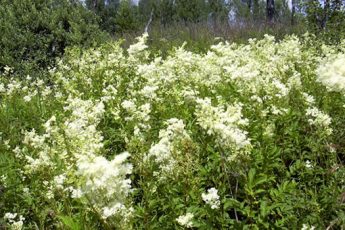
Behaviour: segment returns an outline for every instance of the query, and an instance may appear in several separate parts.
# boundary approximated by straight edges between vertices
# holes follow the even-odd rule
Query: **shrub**
[[[79,45],[83,47],[89,47],[105,40],[107,36],[99,28],[97,19],[79,3],[67,0],[50,0],[46,1],[40,0],[30,0],[26,1],[16,0],[1,0],[0,13],[1,34],[0,43],[0,71],[3,71],[5,66],[11,67],[18,72],[28,73],[51,66],[54,62],[56,57],[61,57],[66,47],[70,46]]]

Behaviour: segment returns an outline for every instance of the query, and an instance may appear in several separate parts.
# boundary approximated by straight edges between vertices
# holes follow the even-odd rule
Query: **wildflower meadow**
[[[51,68],[42,76],[12,76],[12,67],[7,67],[0,79],[0,183],[0,229],[184,229],[345,229],[345,42],[334,46],[315,42],[312,36],[306,35],[299,38],[291,35],[279,41],[268,35],[261,39],[251,39],[245,44],[219,42],[204,53],[189,52],[184,46],[176,47],[165,57],[148,49],[148,34],[137,37],[137,42],[124,49],[119,41],[90,49],[70,48],[56,66]]]

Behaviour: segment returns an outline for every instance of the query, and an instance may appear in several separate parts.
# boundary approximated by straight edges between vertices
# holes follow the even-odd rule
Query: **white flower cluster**
[[[191,228],[193,227],[193,223],[192,220],[194,216],[192,213],[187,212],[185,215],[183,215],[179,216],[176,220],[180,225],[187,228]]]
[[[17,213],[5,213],[4,218],[10,225],[10,229],[13,230],[21,230],[23,227],[24,222],[25,218],[22,215],[18,216]],[[19,219],[15,220],[17,216],[19,217],[17,218]]]
[[[83,101],[78,99],[71,101],[65,109],[72,111],[71,118],[65,121],[65,132],[70,140],[72,146],[77,147],[74,151],[74,155],[76,159],[77,170],[76,174],[83,182],[80,186],[82,195],[87,196],[92,203],[102,214],[103,218],[107,218],[112,215],[124,213],[126,198],[130,190],[130,180],[125,177],[132,172],[132,166],[124,162],[130,156],[127,152],[117,155],[112,161],[108,161],[105,157],[96,155],[101,151],[103,146],[102,141],[103,138],[95,126],[99,123],[101,116],[104,112],[104,106],[102,102],[94,104],[89,101]]]
[[[145,161],[148,161],[150,158],[154,158],[154,162],[157,164],[161,172],[156,174],[163,176],[173,173],[175,168],[176,160],[174,157],[173,152],[178,150],[176,147],[179,143],[179,141],[189,139],[191,138],[185,130],[185,126],[182,120],[175,118],[171,118],[166,122],[168,126],[165,130],[160,130],[159,135],[160,141],[156,144],[151,147],[146,157],[145,156]]]
[[[25,167],[26,171],[29,173],[34,172],[38,170],[43,169],[47,167],[50,167],[54,164],[51,160],[51,154],[53,153],[50,148],[45,141],[46,141],[46,136],[44,135],[38,135],[35,130],[34,128],[33,130],[29,132],[25,132],[25,136],[23,142],[25,144],[32,147],[32,148],[36,149],[37,153],[37,157],[35,158],[27,154],[23,155],[28,163]],[[21,157],[21,152],[23,151],[16,147],[17,157]]]
[[[34,80],[29,75],[24,79],[26,80],[20,81],[15,78],[11,79],[11,77],[8,82],[4,84],[5,83],[0,83],[0,94],[4,94],[10,97],[13,95],[17,95],[19,94],[21,98],[22,97],[25,102],[30,102],[32,99],[34,97],[40,93],[41,100],[43,100],[49,95],[53,92],[51,87],[46,85],[42,79],[38,79]]]
[[[305,167],[309,169],[313,168],[313,165],[311,161],[310,160],[306,160],[305,163]]]
[[[313,105],[315,102],[315,98],[311,95],[307,93],[304,93],[302,94],[308,106],[309,105]]]
[[[303,225],[301,229],[302,230],[315,230],[316,227],[311,225],[303,224]]]
[[[86,160],[78,160],[77,167],[78,167],[77,174],[84,182],[81,186],[82,194],[90,199],[95,207],[102,210],[102,215],[104,219],[124,211],[126,208],[124,204],[131,187],[131,183],[130,179],[126,179],[126,176],[132,172],[132,165],[124,163],[129,156],[130,155],[126,152],[116,156],[112,161],[109,161],[105,158],[101,156],[95,156],[94,158]]]
[[[99,155],[103,147],[103,138],[100,132],[96,128],[104,112],[104,106],[102,102],[93,102],[89,100],[82,100],[78,98],[68,98],[67,105],[64,109],[68,112],[69,116],[65,120],[60,128],[56,124],[56,119],[54,116],[44,124],[46,133],[42,135],[38,135],[33,131],[27,132],[24,141],[28,145],[38,151],[37,158],[33,158],[26,155],[27,163],[26,167],[30,173],[37,170],[43,166],[48,166],[52,172],[55,168],[53,158],[58,156],[65,164],[65,167],[70,170],[68,175],[75,175],[78,179],[76,186],[79,188],[68,187],[63,189],[66,178],[66,174],[58,174],[53,179],[55,189],[71,192],[73,198],[78,198],[82,196],[86,196],[96,210],[98,210],[105,219],[114,215],[121,215],[126,222],[132,209],[126,207],[126,199],[130,191],[131,185],[131,181],[126,177],[132,172],[132,164],[125,163],[130,154],[126,152],[118,155],[113,160],[109,161],[104,157]],[[47,194],[48,199],[54,197],[53,188],[47,184],[48,189]],[[76,171],[72,170],[76,165]]]
[[[149,46],[146,45],[146,41],[148,37],[148,33],[144,33],[143,35],[137,38],[138,42],[130,46],[127,51],[128,51],[128,54],[132,57],[137,57],[141,55],[144,50]]]
[[[324,85],[331,91],[344,92],[345,88],[345,54],[337,54],[339,55],[332,56],[328,59],[323,62],[322,62],[317,71],[318,75],[318,81],[322,83]]]
[[[218,209],[220,205],[220,201],[219,198],[220,198],[218,194],[218,190],[215,188],[211,188],[207,190],[207,193],[202,193],[202,198],[206,204],[210,205],[211,207],[211,209]]]
[[[197,107],[195,113],[198,123],[202,128],[206,130],[208,135],[216,135],[219,142],[223,147],[234,147],[240,149],[250,146],[250,142],[247,136],[247,132],[239,128],[240,126],[244,126],[249,122],[243,118],[241,112],[242,108],[240,104],[236,104],[232,106],[228,106],[226,109],[222,106],[215,107],[211,105],[211,98],[206,98],[204,99],[197,99]]]
[[[314,125],[322,129],[329,135],[332,133],[332,128],[329,127],[331,123],[331,119],[329,115],[319,110],[318,108],[314,107],[308,107],[306,111],[306,116],[312,117],[308,120],[308,121],[310,125]]]

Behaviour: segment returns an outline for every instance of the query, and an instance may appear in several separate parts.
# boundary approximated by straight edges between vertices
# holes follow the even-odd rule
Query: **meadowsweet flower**
[[[275,130],[276,128],[274,123],[271,123],[267,125],[263,133],[264,136],[269,137],[273,137],[274,135]]]
[[[0,177],[0,181],[1,181],[3,186],[6,187],[7,185],[7,175],[1,175]]]
[[[25,187],[23,188],[23,192],[25,195],[29,195],[30,193],[30,189],[27,187]]]
[[[306,160],[305,163],[306,168],[310,169],[314,167],[313,166],[311,162],[312,161]]]
[[[315,226],[304,224],[303,225],[301,229],[302,230],[315,230]]]
[[[37,95],[38,91],[37,93],[37,90],[34,90],[34,91],[25,96],[23,97],[25,98],[23,98],[25,102],[30,102],[33,97]]]
[[[284,84],[278,80],[276,79],[275,78],[272,82],[273,86],[279,91],[274,95],[277,96],[279,98],[281,98],[287,96],[289,92],[289,88],[284,85],[286,84]]]
[[[18,216],[17,213],[5,213],[4,218],[10,225],[10,229],[15,230],[21,230],[23,227],[24,222],[25,218],[21,215]],[[18,217],[17,220],[16,219],[15,221],[16,217]]]
[[[45,137],[37,134],[35,129],[30,130],[32,131],[26,132],[25,131],[25,136],[23,142],[25,144],[30,145],[35,148],[39,148],[44,145],[45,139]]]
[[[323,60],[325,61],[321,64],[317,70],[318,77],[318,81],[322,83],[324,85],[331,91],[336,91],[340,92],[345,90],[345,54],[338,54],[340,55],[335,55],[330,57],[328,60]]]
[[[226,110],[223,106],[215,107],[211,105],[211,100],[208,98],[205,99],[197,99],[197,108],[195,112],[197,119],[198,123],[202,128],[206,130],[208,135],[216,135],[219,142],[221,144],[225,147],[231,147],[233,146],[240,149],[250,146],[250,142],[247,136],[247,132],[240,129],[239,126],[244,126],[249,122],[243,118],[241,112],[242,108],[240,104],[236,104],[232,106],[228,106]]]
[[[261,99],[260,97],[256,95],[253,95],[249,98],[252,100],[256,102],[261,104],[262,103],[263,103],[262,97]]]
[[[10,140],[4,140],[3,143],[6,149],[10,149],[11,147],[9,143],[10,143]],[[1,139],[0,138],[0,140],[1,140]]]
[[[182,227],[191,228],[193,227],[193,223],[192,220],[194,216],[192,213],[187,212],[185,215],[183,215],[179,216],[176,220]]]
[[[301,89],[302,88],[301,75],[299,72],[295,72],[292,77],[291,76],[288,80],[288,83],[287,84],[289,88]]]
[[[136,110],[136,106],[134,102],[129,100],[124,100],[121,104],[122,107],[129,112],[134,112]]]
[[[11,225],[11,229],[14,230],[21,230],[23,227],[23,223],[24,225],[23,220],[18,220],[20,221],[13,222]]]
[[[139,111],[137,111],[137,115],[136,113],[137,118],[145,122],[149,121],[150,117],[150,115],[149,115],[151,111],[151,105],[150,103],[146,103],[144,104],[139,107]]]
[[[64,174],[60,174],[62,175],[55,176],[54,179],[55,187],[58,189],[63,189],[63,185],[65,180],[66,180],[66,175]]]
[[[308,121],[310,125],[314,125],[323,129],[328,135],[332,133],[332,129],[329,127],[331,123],[331,117],[318,109],[319,108],[313,107],[309,107],[306,111],[306,116],[312,117],[308,120]]]
[[[22,88],[22,83],[20,81],[16,80],[12,80],[8,85],[7,83],[7,89],[6,93],[9,97],[10,96]]]
[[[188,134],[185,130],[185,126],[182,120],[175,118],[171,118],[165,123],[169,126],[166,129],[160,130],[159,135],[160,140],[157,144],[152,145],[149,151],[144,160],[147,162],[153,157],[154,161],[158,166],[161,171],[161,174],[155,173],[163,177],[170,174],[174,172],[175,166],[177,162],[173,155],[173,151],[177,150],[178,143],[182,140],[190,140],[190,136]]]
[[[114,206],[110,207],[105,207],[103,208],[102,217],[103,219],[107,219],[109,217],[114,215],[119,212],[119,210],[123,209],[124,208],[126,207],[123,204],[119,203],[115,204]]]
[[[71,193],[71,198],[77,199],[82,197],[83,196],[83,192],[79,189],[76,189],[72,187],[70,187],[69,190]]]
[[[315,98],[313,96],[306,93],[302,93],[303,96],[305,100],[308,105],[313,105],[315,102]]]
[[[146,85],[147,86],[143,86],[145,87],[141,89],[140,94],[146,98],[153,99],[157,96],[156,93],[155,93],[158,88],[158,86],[154,86]]]
[[[288,112],[288,109],[283,108],[279,108],[274,105],[273,104],[270,108],[271,113],[275,115],[282,115]]]
[[[6,213],[5,212],[4,219],[11,220],[16,218],[17,214],[18,213]]]
[[[132,172],[132,166],[129,164],[125,164],[126,160],[130,155],[126,152],[121,154],[116,157],[111,161],[109,161],[105,158],[101,156],[94,157],[93,159],[83,159],[78,160],[77,165],[78,168],[77,173],[85,182],[81,187],[82,193],[83,195],[88,197],[93,203],[97,207],[101,209],[106,207],[110,204],[123,204],[126,198],[130,191],[131,185],[131,181],[125,177]],[[109,209],[105,212],[109,215]]]
[[[0,83],[0,93],[5,93],[6,91],[5,85],[2,83]]]
[[[104,208],[119,204],[125,206],[126,200],[131,188],[131,180],[126,177],[132,172],[132,165],[125,162],[129,156],[128,152],[123,153],[115,156],[113,160],[109,160],[102,156],[98,155],[103,147],[103,138],[97,127],[105,110],[103,102],[101,101],[82,100],[78,98],[68,97],[67,104],[64,108],[69,114],[61,124],[62,128],[57,128],[56,117],[53,116],[43,125],[46,131],[44,135],[38,135],[35,131],[27,132],[23,142],[37,150],[37,157],[26,156],[28,172],[36,171],[47,165],[48,170],[55,170],[55,164],[52,156],[56,157],[60,157],[60,161],[70,168],[69,174],[60,174],[54,177],[52,185],[47,181],[42,182],[46,188],[46,196],[49,200],[54,198],[54,188],[59,189],[70,192],[72,198],[79,198],[83,196],[87,197],[97,211],[102,212]],[[75,189],[71,186],[67,189],[63,189],[64,182],[70,174],[78,177],[80,181]],[[116,213],[120,215],[127,215],[124,211]],[[109,215],[109,210],[105,212]]]
[[[43,125],[46,131],[45,135],[44,136],[45,138],[49,138],[50,137],[59,131],[59,128],[55,125],[56,119],[57,118],[53,115],[50,119],[45,122],[44,125]]]
[[[218,209],[220,205],[220,203],[219,198],[220,198],[218,194],[218,190],[214,188],[211,188],[207,190],[207,193],[202,193],[202,198],[206,204],[210,205],[211,207],[211,209]]]
[[[6,65],[4,68],[4,71],[5,75],[11,73],[13,70],[13,68]]]
[[[138,57],[142,52],[143,51],[149,47],[146,44],[147,39],[148,37],[148,33],[144,33],[142,36],[138,37],[137,38],[138,42],[136,44],[130,45],[130,46],[127,51],[128,51],[128,54],[133,57]]]
[[[188,183],[191,190],[196,189],[200,179],[196,175],[199,164],[203,164],[207,153],[211,151],[230,161],[246,167],[247,161],[238,161],[255,147],[259,153],[264,148],[271,148],[272,144],[262,146],[261,139],[266,140],[284,132],[290,121],[282,117],[289,112],[295,116],[300,116],[298,102],[308,107],[304,114],[311,127],[300,127],[312,134],[307,138],[316,138],[313,132],[330,131],[331,117],[316,107],[315,98],[304,92],[315,92],[311,87],[315,57],[302,50],[298,38],[290,37],[281,42],[275,42],[274,38],[266,35],[262,41],[251,40],[245,45],[230,44],[226,42],[217,44],[204,54],[190,52],[182,46],[164,58],[147,59],[146,33],[124,53],[119,44],[114,46],[112,51],[100,49],[82,52],[81,58],[74,56],[59,62],[55,70],[50,70],[52,83],[48,88],[42,80],[28,79],[19,80],[7,78],[1,79],[0,91],[5,111],[12,108],[10,103],[14,97],[27,101],[33,100],[36,92],[40,92],[40,98],[45,114],[56,113],[39,128],[24,132],[23,143],[13,150],[18,161],[25,163],[23,176],[18,169],[19,178],[40,178],[39,189],[23,189],[24,196],[27,190],[29,195],[44,199],[65,195],[73,199],[81,208],[96,212],[103,222],[121,229],[129,229],[134,211],[131,202],[133,189],[130,175],[133,170],[131,159],[136,163],[138,173],[144,172],[143,183],[149,182],[142,188],[155,195],[159,195],[161,186],[176,183]],[[342,90],[341,70],[331,61],[332,53],[328,52],[326,64],[335,70],[330,74],[320,68],[318,73],[320,81],[330,89]],[[221,204],[219,192],[216,188],[209,188],[200,195],[205,208],[218,210]],[[181,213],[174,221],[183,228],[194,228],[197,223],[193,213]],[[119,154],[110,151],[123,147],[130,151]],[[305,168],[317,167],[315,162],[304,161]],[[18,223],[18,215],[11,218]],[[165,120],[169,115],[178,117]],[[302,83],[299,71],[304,74]],[[123,223],[130,223],[125,228]],[[290,96],[296,97],[292,102]]]
[[[47,199],[51,200],[54,199],[54,193],[51,189],[50,187],[49,189],[46,193],[45,195]]]

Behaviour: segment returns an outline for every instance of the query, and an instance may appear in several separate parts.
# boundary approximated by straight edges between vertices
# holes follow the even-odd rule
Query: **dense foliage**
[[[179,229],[187,228],[202,229],[306,229],[343,228],[345,224],[344,185],[344,137],[345,43],[336,47],[317,44],[309,37],[302,39],[291,36],[278,43],[270,35],[261,40],[252,39],[245,45],[222,43],[215,45],[205,54],[192,53],[179,46],[165,60],[158,56],[152,59],[145,43],[146,35],[125,51],[116,43],[95,50],[83,51],[75,48],[50,71],[49,81],[27,77],[21,80],[8,78],[9,68],[0,81],[1,180],[0,198],[0,226],[16,229],[52,228],[65,229]]]
[[[245,31],[252,30],[251,26],[255,28],[264,27],[267,22],[272,28],[276,24],[280,24],[287,28],[300,26],[304,32],[308,31],[318,35],[318,37],[329,43],[339,42],[345,35],[344,25],[345,19],[344,7],[345,5],[345,0],[327,0],[323,1],[313,0],[308,1],[304,0],[268,0],[264,1],[252,0],[233,0],[229,1],[219,0],[210,0],[206,1],[202,0],[144,0],[136,1],[126,0],[122,1],[116,0],[86,0],[86,7],[91,10],[101,17],[100,25],[105,30],[116,35],[134,31],[143,31],[148,22],[151,24],[160,25],[159,30],[165,30],[175,24],[179,24],[180,27],[187,25],[198,23],[204,23],[204,27],[213,32],[217,36],[222,36],[216,32],[221,26],[223,30],[235,30],[241,28]],[[203,33],[202,29],[199,33]],[[135,2],[139,4],[132,4]]]
[[[327,0],[323,2],[312,0],[314,1],[310,1],[306,4],[306,13],[307,13],[306,17],[308,24],[308,30],[311,32],[317,33],[322,36],[322,37],[326,42],[333,43],[341,41],[345,36],[345,29],[343,25],[345,24],[345,0]]]
[[[69,46],[77,45],[83,47],[89,47],[105,40],[106,36],[99,28],[97,18],[89,11],[76,1],[64,0],[0,0],[0,15],[0,73],[7,66],[11,66],[18,72],[30,73],[52,65],[56,57],[60,57],[64,53],[64,49]]]

